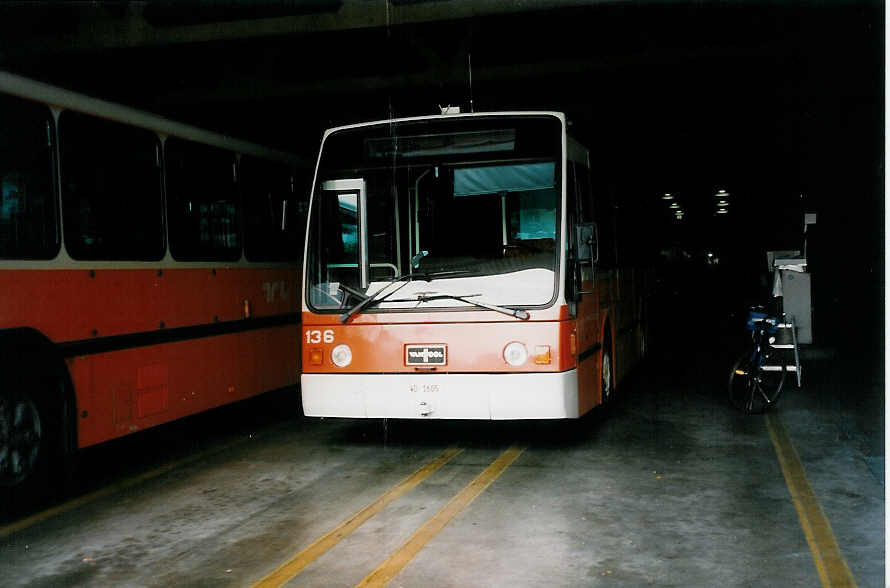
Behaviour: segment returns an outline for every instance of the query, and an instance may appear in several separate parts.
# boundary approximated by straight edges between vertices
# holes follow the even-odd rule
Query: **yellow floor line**
[[[767,427],[793,501],[798,513],[801,525],[812,554],[823,587],[856,587],[856,583],[846,561],[842,555],[828,520],[823,511],[815,494],[809,484],[802,464],[781,419],[776,415],[768,414],[766,418]]]
[[[299,574],[306,566],[329,550],[389,504],[396,500],[415,487],[463,451],[461,448],[451,447],[365,507],[351,516],[336,527],[302,550],[274,571],[259,581],[253,586],[265,588],[280,586]]]
[[[480,474],[475,478],[435,515],[422,526],[399,548],[376,569],[363,579],[357,586],[384,586],[396,576],[420,551],[432,539],[458,514],[499,477],[521,454],[526,448],[513,446],[505,451]]]

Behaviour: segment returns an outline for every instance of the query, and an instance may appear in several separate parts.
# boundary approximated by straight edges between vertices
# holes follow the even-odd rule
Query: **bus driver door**
[[[571,292],[566,292],[571,299],[569,306],[574,309],[576,325],[576,357],[578,378],[579,414],[584,414],[600,402],[601,371],[599,359],[601,355],[601,318],[599,294],[596,284],[594,269],[598,257],[597,228],[593,222],[591,185],[588,167],[571,159],[567,164],[567,190],[566,201],[569,232],[570,265],[565,269],[573,275]]]

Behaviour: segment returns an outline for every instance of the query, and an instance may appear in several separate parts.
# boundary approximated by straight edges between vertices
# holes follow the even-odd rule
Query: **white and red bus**
[[[46,483],[57,459],[82,448],[274,389],[297,385],[299,369],[299,276],[306,206],[293,177],[299,161],[287,154],[0,71],[0,488],[20,499]]]
[[[302,403],[306,416],[424,419],[574,419],[609,401],[617,384],[645,352],[644,306],[649,286],[649,273],[617,266],[613,208],[593,186],[598,173],[586,149],[568,135],[565,115],[553,112],[507,112],[427,116],[345,126],[327,131],[321,146],[312,193],[305,250],[302,307]]]

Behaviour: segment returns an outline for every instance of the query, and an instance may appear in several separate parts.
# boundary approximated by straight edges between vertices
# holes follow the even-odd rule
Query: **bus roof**
[[[459,119],[493,117],[528,116],[552,116],[561,120],[564,125],[566,118],[564,113],[552,111],[497,111],[493,112],[481,112],[450,114],[441,114],[407,117],[391,119],[384,119],[340,126],[327,129],[324,134],[324,138],[333,133],[343,130],[397,123],[421,121],[426,120],[455,120]]]
[[[134,126],[163,134],[223,148],[239,153],[279,161],[293,165],[302,163],[296,155],[250,142],[241,140],[186,124],[174,121],[158,115],[78,93],[4,71],[0,71],[0,92],[39,102],[62,109],[79,112]]]

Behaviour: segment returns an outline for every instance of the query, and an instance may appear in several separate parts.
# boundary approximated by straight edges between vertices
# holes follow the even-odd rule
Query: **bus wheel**
[[[37,464],[43,438],[40,414],[35,404],[27,395],[5,395],[0,398],[0,484],[7,486],[16,486],[31,475]]]
[[[611,343],[610,337],[605,339],[602,350],[601,369],[601,401],[603,405],[607,405],[612,401],[614,393],[613,378],[613,367]]]
[[[52,433],[54,428],[51,417],[39,398],[32,396],[17,378],[3,377],[0,381],[0,496],[4,497],[4,503],[0,509],[0,513],[7,515],[20,514],[39,505],[49,492],[52,461]]]

